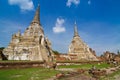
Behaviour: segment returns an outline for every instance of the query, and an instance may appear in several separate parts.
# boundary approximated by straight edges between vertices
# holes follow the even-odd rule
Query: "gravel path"
[[[82,74],[80,75],[72,76],[70,77],[66,77],[59,80],[96,80],[96,79],[89,76],[88,76]]]

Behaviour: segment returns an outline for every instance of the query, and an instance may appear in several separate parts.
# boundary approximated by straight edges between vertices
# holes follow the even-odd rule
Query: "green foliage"
[[[4,48],[5,47],[0,47],[0,54],[2,54],[2,52]]]
[[[3,53],[3,51],[4,47],[0,47],[0,58],[3,60],[7,60],[7,58]]]
[[[46,69],[44,68],[29,68],[25,69],[14,69],[0,70],[0,80],[42,80],[47,79],[53,76],[58,73],[59,73],[59,71]]]
[[[117,55],[120,55],[119,49],[117,52]]]
[[[0,47],[0,51],[2,51],[4,48],[5,47]]]
[[[53,50],[53,52],[55,55],[59,55],[61,53],[57,52],[59,51]]]
[[[0,47],[0,58],[2,58],[2,60],[7,60],[7,58],[3,53],[3,51],[4,47]]]

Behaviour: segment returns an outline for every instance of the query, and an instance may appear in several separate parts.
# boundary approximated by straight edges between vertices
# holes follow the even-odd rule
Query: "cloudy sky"
[[[11,39],[11,35],[16,32],[20,29],[23,33],[25,29],[29,26],[31,21],[32,21],[38,2],[40,3],[40,15],[41,23],[44,29],[45,34],[49,39],[52,43],[52,47],[53,49],[63,53],[67,53],[68,51],[68,47],[73,37],[73,33],[74,23],[76,20],[78,26],[79,34],[83,41],[87,43],[90,47],[94,49],[98,55],[99,55],[106,51],[107,50],[113,52],[117,52],[117,50],[120,50],[120,0],[0,0],[0,47],[7,47],[8,44]]]

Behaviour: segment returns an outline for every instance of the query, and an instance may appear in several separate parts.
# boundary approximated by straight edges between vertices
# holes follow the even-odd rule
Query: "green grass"
[[[67,65],[57,67],[59,68],[75,68],[88,69],[92,68],[93,65],[98,69],[106,68],[110,67],[110,65],[105,63],[101,63],[101,64],[83,64],[79,65],[81,64],[77,65]]]
[[[41,80],[48,79],[53,76],[54,76],[58,73],[60,73],[60,71],[55,70],[51,70],[43,68],[27,68],[23,69],[1,69],[0,72],[0,80]],[[109,65],[105,63],[101,63],[100,65],[96,64],[86,64],[76,65],[62,66],[58,66],[58,68],[72,68],[79,69],[77,68],[85,69],[89,69],[93,66],[92,65],[96,66],[96,68],[105,68],[109,67]]]
[[[12,69],[0,70],[0,80],[42,80],[47,79],[53,76],[58,73],[59,73],[59,71],[46,69],[44,68],[29,68],[25,69]]]

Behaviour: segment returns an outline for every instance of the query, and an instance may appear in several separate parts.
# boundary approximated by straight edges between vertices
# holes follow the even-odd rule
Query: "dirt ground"
[[[86,76],[82,74],[83,75],[77,75],[69,77],[65,77],[58,80],[98,80],[89,76]]]

